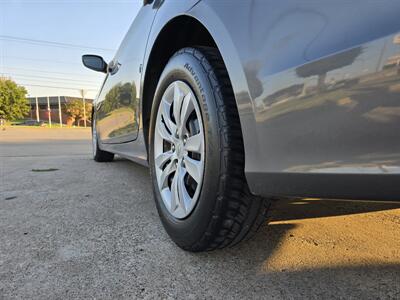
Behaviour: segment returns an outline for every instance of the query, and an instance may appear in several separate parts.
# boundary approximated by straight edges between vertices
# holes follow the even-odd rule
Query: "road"
[[[0,299],[85,299],[152,298],[171,299],[297,299],[352,298],[357,299],[400,298],[400,203],[374,202],[331,201],[318,199],[280,200],[275,202],[270,221],[252,240],[230,249],[198,254],[184,252],[171,242],[160,223],[154,203],[147,169],[120,158],[111,163],[96,163],[91,160],[90,130],[81,129],[8,128],[0,134]]]

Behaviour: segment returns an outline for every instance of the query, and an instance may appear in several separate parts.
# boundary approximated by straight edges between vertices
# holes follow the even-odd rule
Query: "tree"
[[[0,77],[0,119],[10,120],[14,120],[24,118],[29,111],[30,107],[27,99],[26,98],[27,93],[26,89],[22,86],[18,86],[13,80]]]
[[[83,100],[79,99],[73,99],[63,105],[63,111],[69,118],[68,122],[67,120],[67,125],[71,125],[75,122],[80,120],[84,118]],[[85,103],[86,113],[86,120],[90,120],[91,116],[92,104],[87,102]]]

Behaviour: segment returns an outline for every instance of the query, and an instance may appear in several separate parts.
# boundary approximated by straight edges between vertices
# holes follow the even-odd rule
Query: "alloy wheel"
[[[182,219],[188,216],[193,210],[198,200],[202,185],[205,159],[204,140],[204,132],[201,114],[197,99],[189,86],[182,81],[175,81],[168,86],[163,95],[159,105],[155,127],[154,144],[154,156],[155,170],[159,191],[166,207],[174,218]]]

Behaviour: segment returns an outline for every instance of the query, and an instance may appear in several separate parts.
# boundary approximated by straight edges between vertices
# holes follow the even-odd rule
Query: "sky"
[[[0,77],[10,77],[19,84],[25,86],[29,96],[80,96],[80,90],[85,90],[86,98],[94,98],[98,91],[104,78],[104,74],[85,69],[81,62],[81,54],[97,54],[103,56],[106,61],[111,61],[118,47],[143,3],[143,0],[32,0],[0,0]]]

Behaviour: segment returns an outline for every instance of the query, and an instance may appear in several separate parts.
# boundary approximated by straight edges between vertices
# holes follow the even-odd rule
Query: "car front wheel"
[[[215,48],[202,47],[200,48],[185,48],[179,51],[170,59],[161,76],[155,94],[151,117],[149,161],[156,204],[162,222],[166,230],[176,244],[186,250],[193,251],[206,251],[233,245],[254,233],[265,220],[266,212],[270,204],[268,200],[254,196],[249,191],[244,174],[244,151],[242,135],[238,113],[230,82],[222,58]]]

